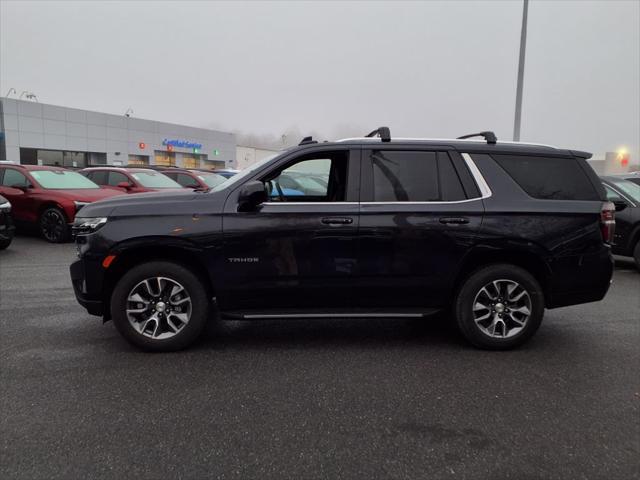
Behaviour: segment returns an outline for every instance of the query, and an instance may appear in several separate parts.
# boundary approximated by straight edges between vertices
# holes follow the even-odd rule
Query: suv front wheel
[[[114,323],[119,332],[131,343],[146,350],[155,351],[173,351],[187,347],[199,337],[206,325],[209,313],[209,304],[206,289],[198,277],[182,265],[163,261],[153,261],[136,266],[127,272],[118,282],[113,292],[111,300],[111,310]]]
[[[515,265],[503,264],[496,264],[483,267],[471,274],[464,282],[458,292],[454,305],[454,315],[459,330],[468,341],[479,348],[497,350],[514,348],[526,342],[539,328],[544,314],[544,295],[538,282],[529,272]]]

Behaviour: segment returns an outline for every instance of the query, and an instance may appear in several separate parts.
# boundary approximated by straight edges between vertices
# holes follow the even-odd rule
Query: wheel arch
[[[216,290],[213,281],[207,269],[203,252],[189,243],[171,241],[163,242],[157,240],[150,244],[122,245],[111,253],[116,256],[105,272],[102,289],[104,310],[103,316],[106,321],[111,318],[110,306],[112,293],[116,285],[122,276],[132,268],[138,265],[152,261],[169,261],[186,267],[201,280],[207,291],[208,298],[214,298]]]
[[[518,266],[526,270],[537,280],[541,287],[545,297],[545,301],[550,298],[550,284],[551,270],[549,266],[542,256],[529,250],[511,249],[478,249],[471,252],[466,256],[455,277],[453,291],[456,295],[465,279],[469,277],[472,273],[485,266],[499,264],[510,264]]]

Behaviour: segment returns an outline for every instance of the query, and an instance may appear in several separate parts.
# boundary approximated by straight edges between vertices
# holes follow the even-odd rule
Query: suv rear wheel
[[[111,310],[114,323],[119,332],[132,344],[150,351],[170,351],[182,349],[194,342],[204,330],[209,316],[209,304],[206,290],[198,277],[181,265],[163,261],[154,261],[136,266],[127,272],[118,282],[113,292],[111,300]]]
[[[506,264],[496,264],[483,267],[471,274],[465,281],[458,292],[454,306],[455,320],[460,331],[469,342],[479,348],[499,350],[517,347],[527,341],[539,329],[544,313],[544,296],[540,285],[530,273],[518,266]]]

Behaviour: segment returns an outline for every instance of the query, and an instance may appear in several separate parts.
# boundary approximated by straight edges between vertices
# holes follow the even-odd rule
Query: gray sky
[[[493,129],[501,139],[511,139],[522,3],[518,1],[329,3],[297,2],[222,3],[218,2],[57,2],[0,1],[0,96],[11,87],[35,92],[41,102],[119,114],[132,107],[137,117],[279,137],[284,131],[318,132],[327,138],[367,132],[381,125],[389,125],[394,136],[450,137],[484,129]],[[628,146],[636,163],[640,153],[640,1],[531,1],[530,9],[521,139],[598,152]]]

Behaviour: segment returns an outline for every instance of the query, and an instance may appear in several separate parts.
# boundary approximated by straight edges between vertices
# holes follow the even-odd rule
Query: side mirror
[[[626,202],[622,200],[616,200],[612,202],[615,206],[615,211],[619,212],[620,211],[625,210],[627,207],[628,206]]]
[[[12,188],[20,190],[26,193],[26,192],[30,187],[29,185],[21,184],[16,184],[18,185],[13,185],[9,188]]]
[[[120,188],[128,190],[132,187],[131,186],[128,182],[121,182],[116,185],[119,189]]]
[[[239,204],[239,210],[244,211],[254,208],[268,200],[268,196],[263,183],[259,181],[250,181],[245,184],[240,191],[238,200]]]

